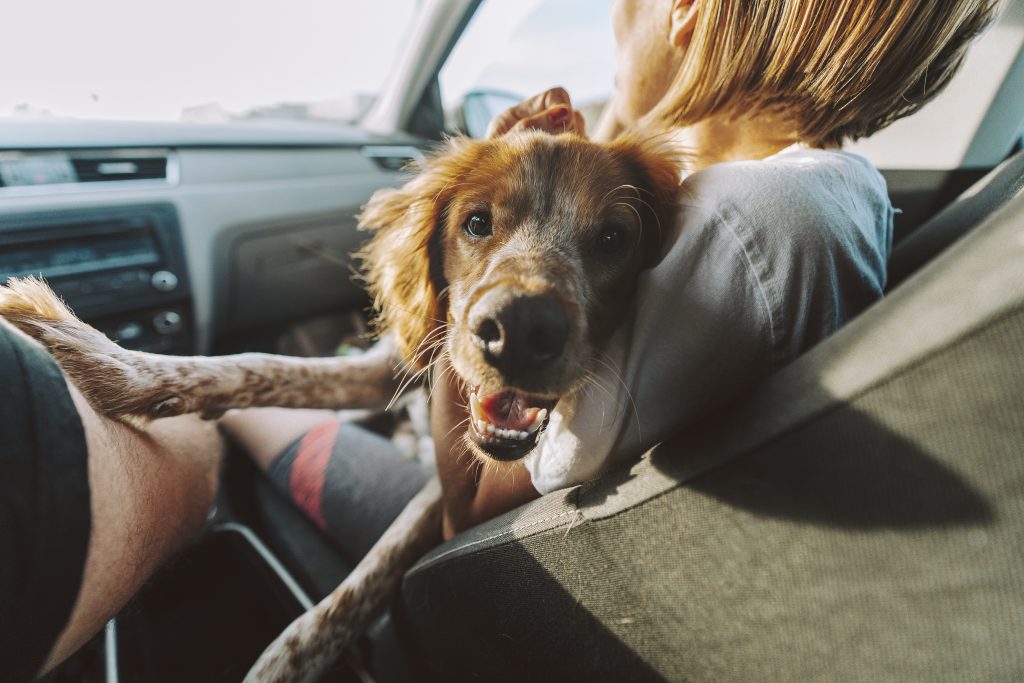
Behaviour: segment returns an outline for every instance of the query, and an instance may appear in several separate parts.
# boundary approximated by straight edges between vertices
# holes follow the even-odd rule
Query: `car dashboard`
[[[375,189],[399,182],[401,165],[420,154],[419,140],[382,138],[354,129],[315,124],[217,125],[0,121],[0,277],[42,275],[77,313],[126,347],[165,353],[216,353],[227,338],[236,349],[246,335],[328,311],[365,306],[365,297],[354,279],[351,254],[367,236],[356,229],[356,214]]]

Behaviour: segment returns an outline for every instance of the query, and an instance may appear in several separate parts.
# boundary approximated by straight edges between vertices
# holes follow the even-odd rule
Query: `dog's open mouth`
[[[471,437],[484,452],[497,460],[510,461],[522,458],[534,448],[550,413],[555,404],[554,400],[533,396],[508,388],[487,392],[475,386],[470,392],[469,401],[471,413]]]

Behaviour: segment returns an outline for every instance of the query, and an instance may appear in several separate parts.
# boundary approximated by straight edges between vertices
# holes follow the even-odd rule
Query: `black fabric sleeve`
[[[60,369],[42,349],[28,341],[0,319],[0,679],[7,681],[30,681],[42,664],[67,621],[77,597],[84,569],[90,533],[90,499],[84,430]]]

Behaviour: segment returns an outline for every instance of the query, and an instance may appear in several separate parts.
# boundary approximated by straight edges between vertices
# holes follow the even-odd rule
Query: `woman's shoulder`
[[[884,179],[868,160],[855,154],[839,151],[795,148],[785,151],[763,160],[727,162],[708,167],[687,177],[682,184],[679,226],[684,235],[688,229],[697,232],[714,225],[714,233],[729,233],[730,238],[744,244],[747,249],[771,260],[830,260],[847,256],[872,271],[871,275],[884,279],[884,268],[891,244],[893,211]]]
[[[711,256],[721,270],[725,261],[736,261],[768,310],[776,361],[784,362],[833,330],[877,298],[884,292],[888,256],[891,245],[893,211],[882,177],[867,160],[853,154],[837,151],[793,149],[762,160],[721,163],[690,175],[683,183],[676,238],[666,245],[665,266],[681,254],[698,263]]]
[[[836,223],[845,225],[851,218],[864,222],[889,222],[891,208],[884,179],[868,160],[856,154],[835,150],[791,148],[763,160],[726,162],[714,165],[688,176],[683,182],[681,199],[684,208],[699,208],[731,223],[761,227],[794,228]]]

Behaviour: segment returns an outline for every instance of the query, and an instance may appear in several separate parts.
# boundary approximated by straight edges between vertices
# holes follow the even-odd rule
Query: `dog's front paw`
[[[68,377],[99,412],[118,419],[133,415],[145,418],[158,408],[156,400],[148,402],[139,395],[139,373],[133,362],[133,352],[123,349],[99,331],[78,319],[43,281],[33,278],[18,279],[10,278],[5,286],[0,286],[0,316],[44,347],[57,362]],[[163,407],[165,414],[177,414],[173,405]]]
[[[82,353],[90,351],[109,351],[107,347],[114,344],[99,332],[79,320],[44,281],[31,277],[23,279],[10,278],[5,286],[0,286],[0,316],[42,345],[57,358],[62,352]]]
[[[0,315],[19,327],[23,324],[31,325],[32,320],[76,320],[75,316],[45,282],[34,277],[25,278],[9,278],[6,285],[0,285]],[[25,329],[26,333],[32,334],[31,329]]]

